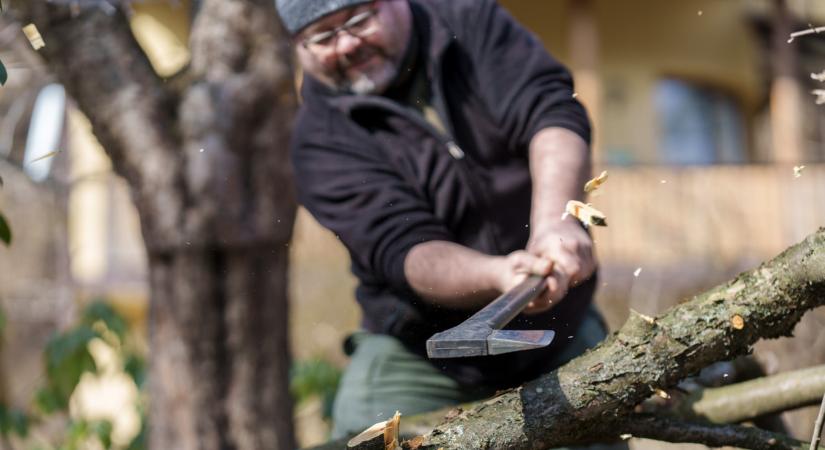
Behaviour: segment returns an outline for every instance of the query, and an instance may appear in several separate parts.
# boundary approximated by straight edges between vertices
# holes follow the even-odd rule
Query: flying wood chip
[[[34,50],[38,50],[46,45],[37,28],[34,24],[30,24],[23,27],[23,31],[26,36],[30,42]]]
[[[605,215],[590,205],[574,200],[569,200],[566,206],[566,213],[575,217],[587,226],[607,226]]]
[[[736,314],[731,319],[731,324],[733,328],[737,330],[741,330],[744,328],[745,324],[744,320],[740,315]]]
[[[584,187],[584,192],[589,193],[598,189],[601,185],[605,183],[608,177],[607,171],[602,171],[600,175],[597,177],[588,181]]]

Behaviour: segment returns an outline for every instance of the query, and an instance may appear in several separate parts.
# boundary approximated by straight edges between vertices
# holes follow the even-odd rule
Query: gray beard
[[[385,64],[379,72],[375,74],[361,74],[354,80],[347,83],[343,86],[344,90],[360,95],[380,94],[388,88],[396,78],[398,71],[394,65],[390,64]]]
[[[377,87],[375,82],[367,76],[362,74],[358,79],[351,83],[350,82],[349,91],[359,95],[365,95],[373,93]]]

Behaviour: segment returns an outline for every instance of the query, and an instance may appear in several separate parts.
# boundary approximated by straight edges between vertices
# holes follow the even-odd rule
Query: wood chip
[[[796,166],[793,168],[794,176],[795,178],[799,178],[802,176],[802,172],[805,168],[805,165],[799,165],[801,166]]]
[[[630,435],[629,433],[627,434],[621,434],[620,437],[623,440],[627,440],[633,437],[631,433]]]
[[[588,181],[584,187],[584,192],[589,193],[598,189],[601,185],[605,183],[608,177],[607,171],[602,171],[600,175],[597,177]]]
[[[737,314],[731,317],[731,324],[733,328],[737,330],[741,330],[744,328],[745,324],[744,319],[739,315]]]
[[[569,200],[565,209],[568,214],[574,216],[586,226],[607,226],[605,215],[601,212],[590,205],[574,200]]]
[[[362,449],[371,449],[383,443],[384,450],[396,450],[401,448],[399,439],[400,415],[397,411],[391,419],[377,423],[351,439],[347,444],[347,448],[359,450]]]
[[[22,28],[24,33],[28,39],[34,50],[38,50],[41,48],[45,47],[45,43],[37,28],[34,24],[29,24]]]
[[[658,396],[664,399],[669,399],[672,397],[665,391],[660,389],[656,389],[655,392]]]

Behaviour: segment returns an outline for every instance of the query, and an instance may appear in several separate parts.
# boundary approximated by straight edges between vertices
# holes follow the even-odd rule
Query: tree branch
[[[32,22],[37,26],[46,44],[39,52],[47,61],[69,93],[90,120],[94,133],[110,157],[116,172],[128,181],[139,209],[151,214],[140,214],[144,227],[144,237],[150,247],[182,240],[175,229],[180,218],[178,214],[160,212],[165,211],[180,212],[184,203],[174,188],[178,180],[181,165],[177,149],[179,140],[175,128],[176,101],[154,72],[144,53],[132,35],[129,23],[121,10],[107,3],[108,9],[100,8],[97,3],[74,9],[65,2],[24,1],[15,3],[14,9],[22,23]]]
[[[825,228],[820,230],[759,267],[671,309],[654,320],[634,313],[622,328],[597,347],[557,370],[523,386],[480,404],[437,427],[426,436],[406,444],[408,448],[435,449],[440,448],[513,449],[546,448],[587,443],[596,437],[609,438],[613,433],[604,423],[617,423],[655,390],[672,386],[681,379],[716,361],[723,361],[748,352],[750,346],[760,339],[790,335],[794,326],[806,311],[825,304]]]
[[[781,412],[819,403],[821,393],[825,391],[825,365],[755,379],[722,387],[703,389],[692,392],[678,402],[670,413],[684,420],[700,420],[720,424],[741,422],[769,414]]]
[[[714,447],[730,446],[755,450],[808,450],[808,443],[798,441],[787,436],[762,430],[757,428],[734,425],[721,425],[693,423],[671,418],[656,416],[640,416],[631,416],[620,426],[623,432],[638,438],[645,438],[674,443],[696,443]]]

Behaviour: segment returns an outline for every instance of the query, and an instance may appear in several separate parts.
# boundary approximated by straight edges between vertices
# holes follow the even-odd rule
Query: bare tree
[[[190,65],[169,81],[158,77],[131,32],[124,9],[112,0],[19,0],[9,5],[21,23],[35,23],[47,45],[38,52],[92,123],[94,133],[112,160],[115,171],[126,179],[139,214],[149,262],[150,304],[150,447],[158,449],[293,449],[292,404],[287,388],[288,366],[286,277],[287,251],[295,210],[287,159],[287,145],[295,99],[287,42],[276,19],[271,0],[202,0],[193,16]]]

